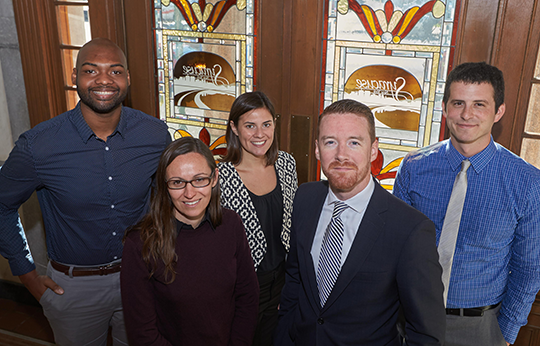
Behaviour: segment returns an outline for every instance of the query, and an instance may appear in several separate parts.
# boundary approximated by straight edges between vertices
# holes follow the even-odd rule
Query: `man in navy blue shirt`
[[[449,74],[443,100],[443,111],[450,133],[449,139],[410,153],[404,158],[395,181],[394,194],[425,214],[436,224],[437,242],[447,244],[448,234],[454,234],[455,246],[438,246],[442,258],[453,258],[447,265],[448,271],[446,311],[447,315],[446,345],[495,346],[514,343],[520,328],[527,323],[527,317],[540,286],[540,171],[492,140],[491,131],[493,124],[501,119],[505,111],[503,74],[498,68],[483,63],[466,63],[458,66]],[[450,204],[454,182],[463,165],[467,184],[461,217]],[[448,220],[459,220],[455,227],[448,227]],[[446,232],[457,229],[457,239],[454,232]]]
[[[119,284],[122,250],[122,240],[125,229],[135,223],[145,212],[153,178],[161,152],[171,140],[166,125],[160,120],[122,105],[128,90],[130,79],[125,55],[118,46],[106,39],[94,39],[81,48],[72,76],[81,100],[75,108],[37,126],[21,135],[9,157],[0,170],[0,253],[8,259],[12,271],[42,305],[53,330],[57,345],[105,345],[110,325],[115,345],[127,345],[123,317]],[[18,215],[19,207],[33,192],[37,190],[44,221],[49,261],[46,276],[38,275]]]

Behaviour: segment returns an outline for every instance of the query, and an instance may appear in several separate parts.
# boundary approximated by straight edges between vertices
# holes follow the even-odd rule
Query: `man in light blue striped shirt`
[[[457,67],[449,74],[443,100],[443,111],[450,133],[449,139],[410,153],[404,158],[395,181],[394,194],[429,217],[436,224],[438,244],[453,185],[463,160],[467,159],[472,163],[467,172],[468,185],[455,250],[448,291],[446,345],[494,346],[514,343],[520,328],[527,323],[527,317],[540,286],[540,171],[492,140],[491,131],[493,124],[501,119],[505,111],[503,74],[498,68],[482,63],[465,63]]]

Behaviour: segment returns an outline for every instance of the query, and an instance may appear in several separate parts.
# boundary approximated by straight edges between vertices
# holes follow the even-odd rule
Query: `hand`
[[[35,298],[39,301],[45,292],[47,288],[51,289],[55,293],[60,295],[64,293],[64,290],[49,277],[42,275],[38,275],[36,270],[34,270],[24,275],[20,275],[19,278],[24,285]]]

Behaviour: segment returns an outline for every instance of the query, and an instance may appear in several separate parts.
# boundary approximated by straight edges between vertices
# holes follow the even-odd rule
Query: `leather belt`
[[[112,263],[100,266],[78,267],[74,266],[74,267],[67,266],[54,261],[50,260],[51,265],[54,269],[63,273],[69,276],[91,276],[102,275],[100,276],[116,273],[121,270],[121,263]],[[70,268],[72,269],[70,274]]]
[[[477,316],[475,317],[483,316],[485,311],[487,311],[495,308],[499,306],[500,302],[498,304],[472,308],[446,308],[446,313],[447,315],[468,316]]]

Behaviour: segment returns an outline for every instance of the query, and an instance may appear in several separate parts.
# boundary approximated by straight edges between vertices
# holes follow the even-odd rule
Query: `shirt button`
[[[108,151],[109,149],[108,145],[107,147],[106,145],[105,150]]]
[[[109,176],[108,179],[110,181],[113,179],[112,176]]]
[[[114,209],[116,207],[113,205],[111,205],[111,209]]]
[[[319,318],[317,321],[318,324],[320,325],[324,324],[324,319],[323,318]]]
[[[116,232],[112,232],[112,235],[115,236],[116,236]]]
[[[116,256],[114,256],[115,261],[118,257]]]

